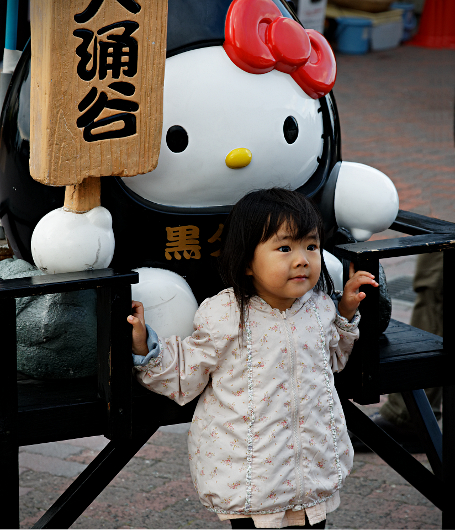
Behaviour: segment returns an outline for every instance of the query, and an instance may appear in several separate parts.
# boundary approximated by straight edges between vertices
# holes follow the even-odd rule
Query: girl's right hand
[[[147,332],[145,324],[143,304],[141,302],[132,300],[132,304],[133,314],[127,317],[127,321],[133,326],[132,333],[132,350],[135,355],[145,356],[148,354],[147,339]]]
[[[360,303],[366,296],[364,292],[360,292],[359,289],[362,285],[371,285],[374,287],[379,287],[379,284],[375,280],[373,275],[366,271],[355,271],[354,263],[350,262],[349,279],[345,285],[342,297],[338,305],[338,309],[341,316],[345,317],[349,322],[353,318]]]

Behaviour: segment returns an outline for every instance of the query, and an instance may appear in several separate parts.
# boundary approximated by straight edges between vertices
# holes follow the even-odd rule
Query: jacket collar
[[[255,310],[268,313],[273,316],[277,316],[282,312],[278,309],[272,308],[268,303],[258,296],[257,295],[250,298],[250,307]],[[314,292],[313,288],[301,297],[296,299],[290,308],[283,312],[288,316],[292,316],[296,314],[306,303],[312,296]]]

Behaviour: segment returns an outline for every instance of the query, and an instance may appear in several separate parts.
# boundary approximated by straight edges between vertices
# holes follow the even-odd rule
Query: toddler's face
[[[259,243],[255,250],[253,260],[245,273],[251,276],[257,294],[272,307],[283,311],[291,307],[296,298],[301,297],[315,286],[321,274],[321,255],[319,238],[316,231],[299,240],[294,240],[293,231],[284,223],[275,235],[265,242]]]

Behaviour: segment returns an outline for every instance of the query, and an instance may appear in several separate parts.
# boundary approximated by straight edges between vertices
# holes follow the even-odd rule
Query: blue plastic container
[[[339,52],[349,54],[364,54],[368,52],[370,43],[372,21],[364,18],[350,17],[339,17],[337,20],[338,25],[336,33],[337,43],[337,48]]]
[[[410,39],[415,28],[417,24],[416,15],[415,17],[414,11],[415,7],[413,3],[395,2],[391,4],[390,9],[403,9],[403,31],[402,42],[406,41]]]

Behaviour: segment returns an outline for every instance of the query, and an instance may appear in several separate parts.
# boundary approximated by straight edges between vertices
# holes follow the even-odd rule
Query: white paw
[[[334,203],[336,219],[338,226],[348,229],[357,240],[364,241],[370,238],[372,234],[386,230],[393,222],[397,216],[399,205],[398,193],[393,183],[384,173],[367,165],[350,162],[342,162],[336,183]]]
[[[32,255],[36,266],[46,273],[52,274],[104,268],[108,267],[113,257],[115,244],[111,215],[107,209],[99,206],[85,213],[77,214],[60,208],[52,211],[42,218],[35,228],[31,239]]]
[[[144,307],[145,321],[159,336],[168,337],[175,335],[183,338],[192,334],[194,316],[198,305],[189,285],[181,276],[169,270],[154,268],[138,268],[139,284],[132,284],[132,296],[134,300],[141,301]]]
[[[344,287],[343,282],[343,266],[339,259],[332,254],[323,249],[323,257],[328,271],[331,277],[336,291],[343,291]]]

